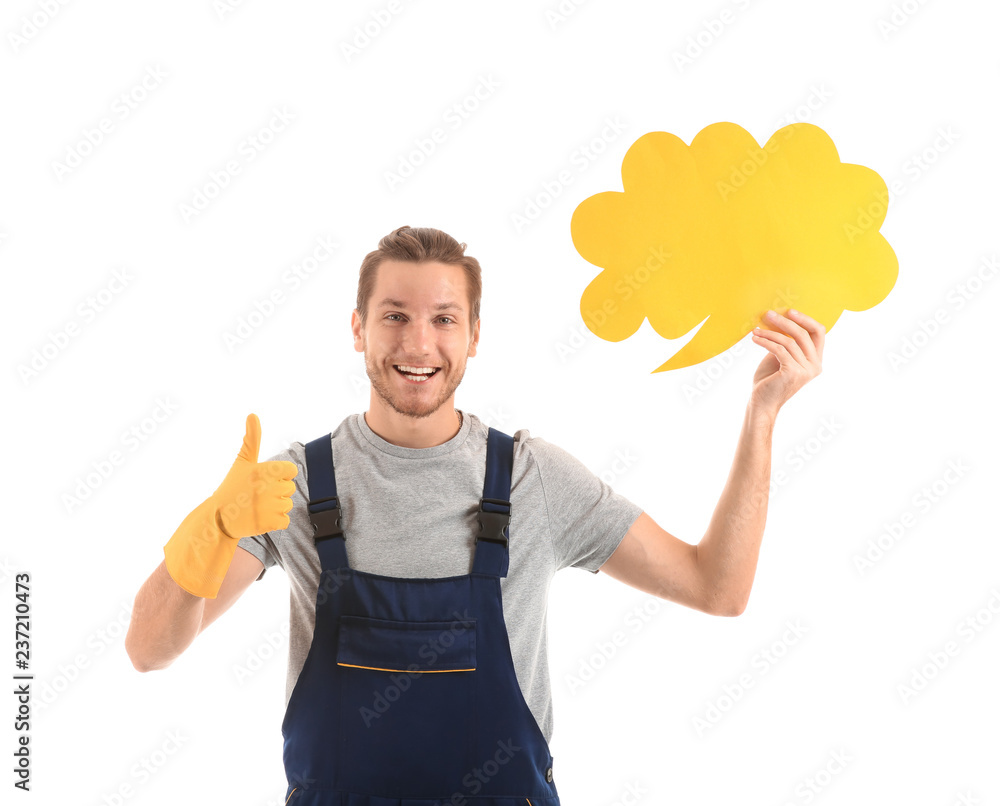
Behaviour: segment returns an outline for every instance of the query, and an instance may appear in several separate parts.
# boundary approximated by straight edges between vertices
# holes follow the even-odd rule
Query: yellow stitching
[[[298,787],[295,787],[289,794],[288,798],[286,799],[285,804],[287,804]]]
[[[474,671],[475,667],[464,669],[448,669],[426,670],[400,669],[391,668],[373,667],[338,662],[337,665],[355,668],[369,669],[383,671],[407,672],[416,673],[431,673],[438,672],[461,671]]]

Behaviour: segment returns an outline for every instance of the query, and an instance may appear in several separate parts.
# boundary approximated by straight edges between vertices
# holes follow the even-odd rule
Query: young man
[[[454,406],[454,396],[480,338],[481,267],[451,236],[434,229],[405,227],[388,234],[362,263],[352,327],[357,351],[363,352],[372,390],[368,412],[350,415],[332,432],[258,462],[260,423],[250,414],[243,448],[220,488],[188,517],[164,548],[165,559],[137,594],[125,647],[138,671],[165,668],[274,563],[286,570],[292,590],[290,649],[283,731],[288,803],[367,805],[369,798],[524,803],[559,806],[548,743],[553,727],[545,632],[546,596],[553,573],[568,566],[603,572],[637,589],[714,615],[733,616],[743,612],[753,580],[766,512],[771,432],[778,408],[820,369],[824,327],[800,313],[770,320],[792,335],[768,330],[754,338],[771,351],[758,371],[732,471],[708,531],[698,546],[676,539],[563,450],[521,429],[509,437]]]

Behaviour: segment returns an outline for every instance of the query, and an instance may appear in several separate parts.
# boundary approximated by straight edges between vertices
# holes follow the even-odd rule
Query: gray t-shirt
[[[458,435],[441,445],[419,449],[396,446],[371,431],[362,413],[349,415],[332,433],[332,452],[349,564],[359,571],[397,577],[441,577],[471,573],[478,525],[476,517],[484,483],[488,428],[478,417],[465,411]],[[615,491],[570,454],[523,429],[513,433],[514,443],[508,576],[501,578],[503,609],[517,681],[547,741],[551,740],[554,723],[547,653],[546,620],[548,586],[555,571],[571,566],[597,573],[643,510]],[[308,490],[304,443],[295,442],[269,460],[294,461],[299,467],[288,529],[242,538],[238,545],[260,559],[266,569],[277,563],[286,571],[290,585],[290,642],[285,701],[286,707],[312,641],[320,568],[303,489]]]

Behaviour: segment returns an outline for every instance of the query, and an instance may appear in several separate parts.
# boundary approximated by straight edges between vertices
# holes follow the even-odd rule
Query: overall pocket
[[[336,760],[344,789],[388,796],[404,796],[415,791],[451,791],[472,769],[473,738],[477,729],[476,698],[476,619],[417,622],[398,621],[343,615],[339,621],[336,662],[340,694],[340,758]]]

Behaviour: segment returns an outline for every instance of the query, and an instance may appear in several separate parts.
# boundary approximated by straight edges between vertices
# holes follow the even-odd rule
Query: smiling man
[[[351,315],[356,350],[364,353],[366,368],[372,387],[370,408],[365,417],[369,427],[392,443],[414,448],[431,447],[455,435],[463,420],[454,405],[454,395],[465,374],[468,358],[475,356],[480,332],[478,293],[472,301],[469,286],[482,290],[478,270],[473,278],[464,266],[431,261],[419,264],[397,259],[382,259],[367,277],[363,266],[357,308]]]
[[[219,490],[191,513],[164,548],[165,559],[137,594],[125,647],[138,670],[163,669],[275,563],[288,575],[291,593],[289,662],[283,723],[286,802],[312,805],[430,802],[559,806],[549,744],[553,728],[545,617],[549,583],[566,566],[601,572],[653,595],[714,615],[736,616],[746,607],[765,523],[773,422],[780,405],[820,370],[824,327],[801,313],[775,314],[754,338],[770,352],[758,369],[730,477],[705,536],[694,546],[674,537],[565,451],[522,428],[510,436],[455,407],[454,398],[480,337],[481,266],[453,238],[437,229],[403,227],[384,237],[362,263],[351,331],[372,383],[369,409],[346,417],[334,430],[258,463],[260,423],[249,415],[244,446]]]

